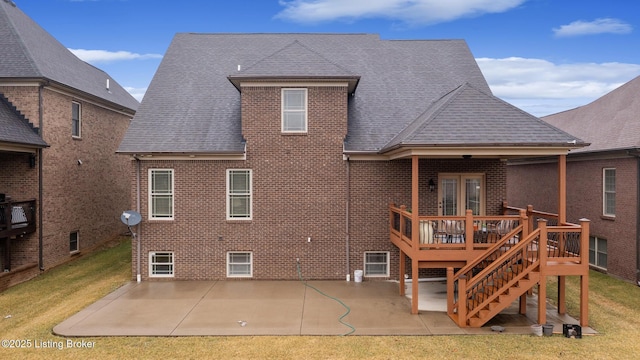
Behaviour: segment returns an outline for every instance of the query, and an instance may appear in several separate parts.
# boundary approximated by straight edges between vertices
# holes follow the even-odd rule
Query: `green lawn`
[[[146,358],[161,359],[183,358],[188,359],[217,358],[266,359],[403,359],[407,358],[462,359],[640,359],[640,288],[595,272],[590,273],[590,325],[600,333],[595,336],[586,336],[581,339],[569,339],[556,335],[549,337],[501,334],[482,336],[350,336],[342,337],[324,336],[304,337],[300,336],[220,337],[105,337],[76,339],[94,344],[95,348],[67,348],[67,339],[52,335],[51,331],[54,326],[117,288],[131,279],[130,241],[126,239],[116,245],[52,270],[33,280],[0,293],[0,339],[21,341],[27,348],[0,348],[0,359]],[[570,277],[566,284],[569,314],[578,314],[578,280]],[[63,342],[63,350],[43,346],[56,345]],[[555,293],[552,284],[548,293]]]

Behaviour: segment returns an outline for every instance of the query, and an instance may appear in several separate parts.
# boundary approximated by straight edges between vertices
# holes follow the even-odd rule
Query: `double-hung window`
[[[615,187],[616,172],[615,168],[604,168],[603,171],[603,215],[612,217],[615,216],[615,205],[616,185]]]
[[[227,219],[231,220],[236,219],[241,219],[250,220],[252,217],[252,174],[251,170],[245,169],[227,169]]]
[[[72,136],[75,137],[80,138],[81,136],[81,107],[80,103],[74,102],[72,102]]]
[[[149,194],[150,198],[149,215],[150,219],[165,219],[169,220],[173,219],[174,213],[174,169],[149,169]]]
[[[282,133],[307,133],[307,89],[301,88],[296,88],[294,89],[282,89]]]

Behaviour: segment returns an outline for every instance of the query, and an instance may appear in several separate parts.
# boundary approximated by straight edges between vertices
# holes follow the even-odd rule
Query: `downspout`
[[[141,281],[141,242],[140,238],[141,226],[141,221],[137,226],[136,233],[137,233],[135,237],[137,241],[136,245],[137,249],[136,269],[137,270],[136,279],[139,284]],[[136,210],[139,214],[141,210],[140,187],[140,160],[136,155],[132,155],[136,161]]]
[[[346,194],[345,215],[346,237],[345,241],[346,251],[346,275],[348,280],[350,277],[350,165],[349,156],[346,156]]]
[[[38,227],[39,231],[38,236],[38,262],[40,271],[44,271],[43,250],[43,209],[44,205],[43,196],[43,149],[39,148],[37,151],[38,165]],[[41,138],[43,138],[43,89],[46,84],[41,83],[39,87],[38,96],[39,96],[38,103],[38,127],[39,127],[38,131]]]
[[[636,158],[637,173],[636,178],[636,188],[637,193],[636,204],[636,284],[640,287],[640,151],[636,148],[637,149],[628,150],[627,154]]]

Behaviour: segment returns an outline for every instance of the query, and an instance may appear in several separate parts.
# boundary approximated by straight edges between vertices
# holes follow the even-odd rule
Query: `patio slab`
[[[529,297],[527,316],[518,314],[517,302],[480,329],[460,328],[446,315],[446,286],[441,282],[427,282],[419,284],[420,314],[410,315],[410,292],[407,297],[399,296],[398,282],[382,281],[348,282],[342,281],[218,281],[164,281],[160,282],[130,282],[54,327],[53,331],[56,335],[71,337],[104,336],[223,336],[246,335],[430,335],[498,334],[490,330],[491,325],[503,325],[507,334],[531,334],[530,325],[535,323],[537,316],[536,297]],[[562,323],[579,324],[574,318],[558,315],[555,307],[547,306],[547,320],[555,325],[554,332],[562,333]],[[582,328],[583,334],[594,333],[592,329]]]

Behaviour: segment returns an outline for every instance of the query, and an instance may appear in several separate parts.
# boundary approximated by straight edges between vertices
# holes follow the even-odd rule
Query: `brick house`
[[[591,219],[590,262],[593,268],[632,282],[640,281],[640,204],[639,199],[640,187],[640,124],[637,119],[640,112],[640,76],[589,104],[578,108],[544,117],[544,121],[558,128],[571,133],[589,142],[590,146],[572,151],[567,158],[567,217],[574,220],[583,215]],[[538,158],[510,162],[508,169],[508,196],[510,203],[517,205],[532,204],[542,210],[554,209],[557,205],[557,191],[550,183],[555,178],[556,168],[554,159]]]
[[[129,161],[114,154],[137,108],[138,102],[107,74],[79,59],[26,15],[12,1],[0,1],[0,124],[0,207],[2,214],[0,229],[0,260],[4,273],[0,274],[0,289],[36,275],[41,271],[66,261],[75,255],[89,251],[102,242],[126,230],[119,220],[122,209],[128,207],[130,202]]]
[[[464,40],[425,41],[385,41],[374,35],[267,34],[189,34],[176,34],[118,151],[133,159],[131,170],[133,206],[144,218],[137,230],[139,242],[132,253],[134,272],[142,278],[205,279],[245,278],[262,279],[340,279],[363,268],[365,278],[399,278],[404,271],[399,265],[404,255],[389,239],[389,203],[408,204],[424,215],[463,216],[468,208],[476,215],[503,215],[507,176],[506,159],[530,154],[564,156],[570,149],[582,147],[585,143],[494,97]],[[442,264],[420,267],[420,275],[445,275]],[[406,272],[416,279],[416,271]]]

